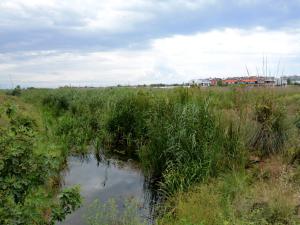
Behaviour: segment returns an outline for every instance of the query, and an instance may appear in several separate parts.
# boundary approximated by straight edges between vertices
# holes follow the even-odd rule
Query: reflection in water
[[[64,180],[64,186],[71,186],[79,184],[81,187],[81,194],[84,199],[82,207],[72,214],[68,216],[66,220],[59,224],[68,225],[77,225],[86,224],[84,217],[89,207],[88,207],[94,200],[98,200],[101,202],[106,202],[113,197],[116,200],[119,207],[124,206],[124,199],[129,198],[134,198],[141,205],[139,214],[143,219],[147,218],[150,224],[152,222],[153,208],[152,207],[157,200],[157,195],[148,187],[151,187],[145,179],[141,171],[137,165],[130,161],[124,161],[116,159],[105,159],[104,155],[96,154],[94,155],[90,154],[82,157],[70,157],[68,160],[68,170],[66,173]]]
[[[103,182],[103,186],[104,188],[108,179],[108,169],[110,162],[111,161],[107,161],[107,167],[105,169],[105,177]],[[99,164],[98,165],[99,167]]]

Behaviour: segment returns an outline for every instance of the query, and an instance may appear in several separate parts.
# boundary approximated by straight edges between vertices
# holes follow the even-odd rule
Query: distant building
[[[201,86],[203,87],[207,87],[211,86],[211,81],[207,79],[195,79],[194,81],[193,79],[190,83],[190,85]]]
[[[238,84],[238,79],[234,78],[230,78],[223,80],[223,84],[226,85],[231,85]]]
[[[296,84],[300,85],[300,76],[295,75],[293,76],[286,76],[282,78],[285,78],[288,82],[289,80],[289,84]]]
[[[281,78],[276,78],[275,81],[275,85],[278,86],[287,86],[288,84],[287,79],[283,77],[279,77]]]
[[[253,85],[258,84],[258,78],[256,77],[248,77],[250,78],[245,77],[247,78],[242,78],[237,82],[240,84],[249,84]]]
[[[275,77],[266,77],[262,78],[264,79],[264,86],[274,86],[276,84]]]
[[[212,78],[210,79],[209,79],[212,87],[213,86],[217,86],[218,84],[218,82],[222,82],[222,79],[218,78]]]
[[[224,79],[223,82],[224,85],[231,85],[240,84],[256,86],[274,86],[275,84],[275,78],[273,77],[264,77],[250,76],[248,77],[236,77]]]
[[[277,86],[284,86],[288,85],[288,79],[291,84],[300,84],[300,76],[280,77],[281,78],[269,77],[251,76],[248,76],[244,77],[229,77],[225,79],[218,78],[198,79],[191,80],[188,85],[200,86],[202,87],[217,86],[221,81],[222,85],[238,85],[257,86],[264,86],[268,87]]]

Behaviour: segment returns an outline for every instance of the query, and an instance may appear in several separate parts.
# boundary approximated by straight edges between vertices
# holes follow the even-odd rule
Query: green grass
[[[270,182],[251,177],[255,172],[244,169],[252,166],[248,159],[257,157],[266,160],[276,154],[287,161],[287,165],[294,167],[300,160],[299,129],[300,87],[275,88],[223,87],[202,89],[194,88],[180,88],[167,90],[144,88],[116,88],[86,89],[64,88],[52,90],[36,89],[22,91],[21,98],[25,101],[35,105],[43,115],[42,123],[46,126],[48,136],[65,146],[63,153],[64,158],[71,154],[86,153],[91,145],[110,153],[122,155],[139,161],[148,179],[158,181],[159,189],[171,203],[170,210],[161,220],[162,224],[292,224],[295,220],[292,214],[294,203],[289,204],[277,194],[283,187],[279,185],[278,189],[273,189]],[[258,194],[261,187],[278,201],[260,202]],[[240,209],[235,204],[239,201],[244,204]],[[172,214],[172,209],[176,209],[176,216]],[[256,206],[260,207],[252,211]]]
[[[243,225],[250,225],[248,224],[258,225],[262,224],[267,225],[282,225],[284,224],[295,225],[300,223],[298,215],[295,212],[298,206],[298,202],[295,196],[299,195],[299,185],[293,182],[288,181],[292,173],[285,174],[284,171],[276,178],[271,176],[269,179],[261,180],[254,177],[254,171],[246,171],[242,172],[234,172],[195,186],[187,192],[181,193],[169,200],[171,207],[157,222],[160,225],[180,225],[187,224],[196,225],[200,224],[207,225],[218,225],[222,224]]]

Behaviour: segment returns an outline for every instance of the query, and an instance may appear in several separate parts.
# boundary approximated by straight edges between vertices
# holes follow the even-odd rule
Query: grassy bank
[[[9,96],[0,93],[0,180],[0,224],[7,225],[16,224],[53,224],[57,221],[61,220],[72,211],[72,207],[77,208],[79,201],[79,193],[77,189],[66,189],[59,193],[59,174],[63,165],[64,158],[62,156],[61,146],[48,136],[46,131],[43,126],[43,122],[40,112],[33,106],[25,103],[17,97]]]
[[[33,104],[42,111],[48,133],[67,147],[63,152],[64,157],[70,154],[83,154],[88,151],[90,145],[94,145],[97,151],[119,154],[139,161],[148,179],[156,183],[166,200],[165,207],[161,207],[161,215],[158,224],[297,224],[297,200],[299,152],[299,121],[300,87],[276,88],[223,87],[225,88],[189,89],[180,88],[168,90],[143,88],[139,89],[121,88],[91,89],[80,89],[64,88],[53,90],[44,90],[34,89],[23,91],[20,97],[25,101]],[[279,172],[274,174],[274,170]],[[263,194],[258,193],[263,190]]]
[[[247,225],[275,224],[279,225],[288,224],[299,224],[299,167],[294,167],[283,161],[281,157],[277,156],[265,160],[249,169],[242,171],[237,171],[230,173],[224,174],[218,178],[210,179],[205,182],[193,186],[189,191],[179,193],[168,200],[169,207],[165,214],[158,220],[158,224],[171,225],[171,224],[182,225],[218,225],[222,224]]]

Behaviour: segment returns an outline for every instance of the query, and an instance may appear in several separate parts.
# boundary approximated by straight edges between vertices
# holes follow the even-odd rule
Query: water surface
[[[81,189],[81,194],[84,199],[84,201],[81,208],[67,217],[65,221],[58,224],[63,225],[82,225],[87,224],[84,217],[87,211],[94,200],[98,200],[101,202],[105,202],[113,197],[117,202],[120,207],[121,207],[126,198],[134,198],[140,204],[140,216],[143,218],[150,218],[150,202],[149,191],[145,186],[145,179],[139,167],[131,161],[122,161],[114,159],[99,161],[91,154],[84,158],[84,159],[76,157],[69,157],[68,162],[68,169],[65,173],[64,182],[64,186],[67,187],[75,185],[80,185]]]

